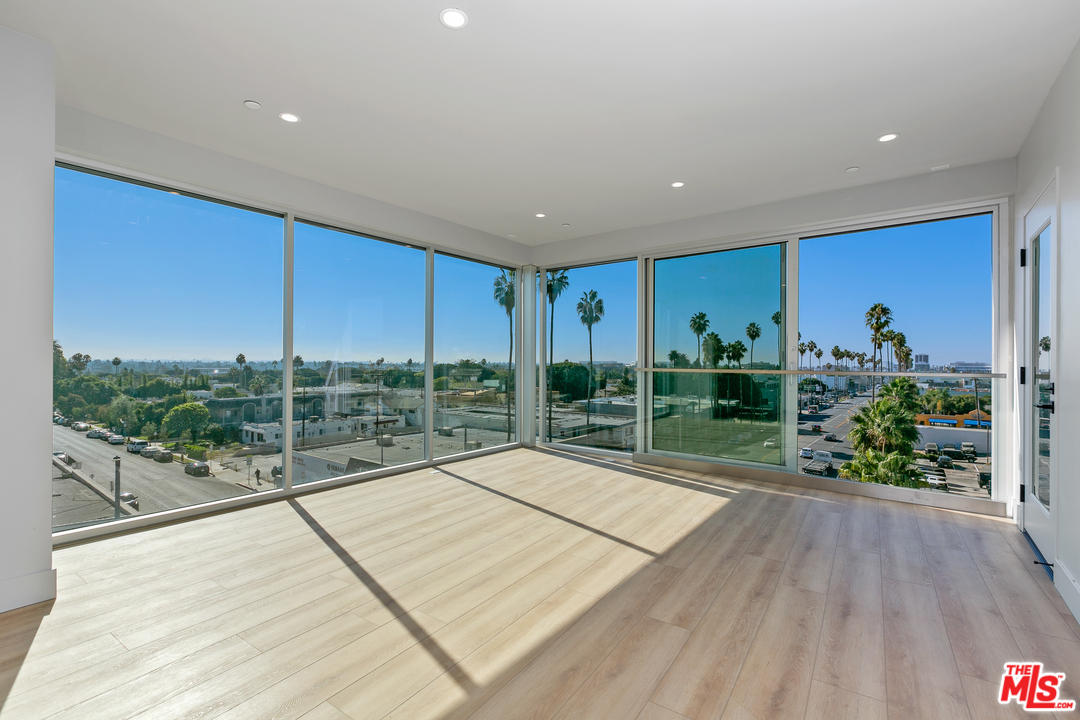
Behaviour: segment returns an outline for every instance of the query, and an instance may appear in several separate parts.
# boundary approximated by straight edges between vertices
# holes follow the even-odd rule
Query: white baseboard
[[[1060,556],[1055,559],[1054,574],[1054,583],[1059,592],[1073,614],[1075,618],[1080,619],[1080,586],[1077,582],[1074,575],[1062,564]]]
[[[55,568],[41,572],[0,581],[0,613],[45,601],[54,599],[56,595],[56,573]]]

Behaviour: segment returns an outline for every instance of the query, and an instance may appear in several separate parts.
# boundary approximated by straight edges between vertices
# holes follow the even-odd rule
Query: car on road
[[[107,442],[115,434],[110,431],[103,431],[96,437]]]
[[[824,436],[824,441],[835,442],[839,442],[838,438],[834,433],[829,433]]]
[[[210,468],[208,464],[204,462],[200,462],[196,461],[185,464],[184,469],[184,473],[197,477],[204,477],[210,475]]]
[[[815,424],[811,426],[811,432],[816,432],[814,433],[822,432],[822,426],[819,424]]]
[[[172,462],[173,458],[173,453],[166,449],[162,449],[154,455],[152,459],[157,462],[166,463]]]
[[[139,508],[139,504],[138,497],[130,492],[123,492],[120,496],[120,500],[136,510],[140,509]]]
[[[808,447],[804,447],[800,449],[799,456],[801,458],[813,458],[813,452],[812,448]]]
[[[72,430],[82,432],[89,430],[90,427],[88,423],[82,422],[76,422],[71,425]]]
[[[86,434],[86,438],[100,438],[105,432],[102,428],[91,428]]]
[[[109,445],[120,445],[125,443],[125,438],[121,435],[113,435],[108,438]]]
[[[157,446],[148,445],[148,446],[143,448],[139,453],[142,457],[150,458],[154,458],[158,454],[164,450],[164,448]]]
[[[803,471],[808,474],[812,474],[824,476],[830,474],[833,469],[833,457],[831,452],[825,451],[814,451],[812,460],[804,466]]]
[[[136,439],[128,442],[126,446],[127,453],[141,453],[141,450],[149,446],[149,442],[145,440],[140,440]]]
[[[273,466],[271,470],[271,478],[278,478],[282,476],[282,466]]]
[[[764,441],[764,447],[768,448],[777,447],[777,441],[775,437],[770,437]]]
[[[935,465],[939,468],[954,468],[953,459],[946,455],[941,455],[936,458]]]

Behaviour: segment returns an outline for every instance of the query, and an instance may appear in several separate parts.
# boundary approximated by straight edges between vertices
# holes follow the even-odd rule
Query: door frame
[[[1024,490],[1025,500],[1017,505],[1016,520],[1018,525],[1033,541],[1048,563],[1054,564],[1058,537],[1058,508],[1059,452],[1054,452],[1052,444],[1049,467],[1051,505],[1048,510],[1033,496],[1037,438],[1035,430],[1035,341],[1032,294],[1034,288],[1032,242],[1046,230],[1050,228],[1052,246],[1050,256],[1044,259],[1050,262],[1050,336],[1059,339],[1060,239],[1060,187],[1059,168],[1055,172],[1023,215],[1020,245],[1028,259],[1023,274],[1022,322],[1020,336],[1022,351],[1018,353],[1021,365],[1026,368],[1025,384],[1019,388],[1021,430],[1020,469],[1020,482]],[[1050,349],[1051,381],[1056,382],[1060,361],[1060,342],[1053,342]],[[1057,425],[1051,416],[1051,443],[1055,442]]]

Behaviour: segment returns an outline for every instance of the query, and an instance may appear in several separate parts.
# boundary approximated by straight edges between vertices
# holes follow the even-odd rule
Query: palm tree
[[[747,348],[741,340],[737,340],[727,345],[727,354],[730,360],[736,363],[741,371],[741,361],[747,352]],[[742,405],[743,395],[743,379],[740,374],[738,377],[740,406]]]
[[[714,332],[708,332],[704,338],[703,349],[705,362],[713,368],[717,368],[725,353],[725,347],[719,335]],[[712,387],[713,403],[713,417],[719,420],[719,378],[713,375],[710,381]]]
[[[772,314],[771,321],[777,328],[778,355],[777,364],[777,369],[782,369],[781,360],[783,356],[782,348],[783,344],[781,334],[781,329],[783,318],[781,311],[778,310]]]
[[[877,355],[883,344],[882,333],[890,326],[892,319],[892,311],[882,303],[874,303],[865,315],[865,326],[871,330],[872,350],[872,371],[877,365]],[[875,394],[875,382],[871,376],[872,402]]]
[[[553,376],[551,368],[554,364],[554,309],[555,303],[559,296],[568,288],[570,283],[565,270],[548,272],[546,293],[550,307],[551,319],[549,329],[549,348],[550,358],[548,367],[549,384]],[[552,403],[548,401],[548,440],[552,439],[553,408]],[[549,388],[549,399],[550,397],[550,386]]]
[[[818,348],[815,341],[808,341],[806,345],[807,351],[811,357],[811,362],[810,369],[813,370],[813,359]]]
[[[236,357],[236,362],[240,367],[241,377],[240,381],[241,387],[245,386],[245,374],[246,357],[244,353],[239,353]]]
[[[884,454],[872,449],[862,453],[857,453],[852,460],[844,463],[839,470],[840,477],[861,482],[867,482],[912,487],[919,487],[918,475],[911,467],[910,458],[898,452]]]
[[[883,453],[897,452],[910,456],[919,438],[914,415],[905,405],[891,398],[883,398],[863,406],[849,416],[851,427],[848,435],[856,452],[865,452],[870,449]]]
[[[802,367],[804,360],[803,361],[804,356],[808,349],[807,343],[800,342],[797,347],[798,347],[798,351],[800,356],[800,368]]]
[[[819,348],[815,348],[814,355],[818,361],[818,366],[819,372],[821,369],[821,359],[824,353],[823,349]]]
[[[701,338],[710,326],[710,322],[704,312],[698,312],[691,317],[689,324],[691,331],[697,336],[698,354],[698,365],[700,368],[702,355],[701,346]]]
[[[750,367],[753,368],[753,354],[755,341],[761,337],[762,331],[760,326],[756,322],[751,322],[747,327],[745,332],[748,338],[751,342],[750,351]]]
[[[123,361],[117,356],[112,359],[111,363],[114,367],[114,374],[119,374],[119,367]]]
[[[592,393],[592,385],[594,372],[593,357],[592,329],[594,325],[600,322],[604,315],[604,307],[603,300],[599,298],[595,290],[585,291],[575,307],[581,322],[587,328],[589,340],[589,378],[586,402],[587,418],[587,427],[590,423],[590,409]]]
[[[493,282],[494,298],[497,304],[505,310],[509,323],[510,346],[507,373],[506,389],[507,401],[507,441],[511,441],[511,391],[510,387],[513,361],[513,340],[514,333],[513,314],[516,303],[516,293],[515,289],[516,271],[512,269],[503,269]]]

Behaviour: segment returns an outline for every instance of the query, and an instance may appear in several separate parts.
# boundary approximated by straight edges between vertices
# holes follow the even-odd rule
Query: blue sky
[[[666,362],[671,349],[683,352],[692,361],[698,358],[698,338],[689,328],[690,317],[704,311],[710,323],[708,331],[717,333],[725,344],[741,340],[748,350],[742,364],[750,364],[750,343],[745,330],[752,321],[761,327],[761,337],[754,345],[754,362],[777,363],[777,327],[771,321],[772,314],[782,307],[782,249],[780,244],[659,260],[655,261],[654,350],[656,363]]]
[[[893,311],[893,329],[903,332],[914,354],[930,354],[930,365],[943,365],[956,361],[990,361],[992,340],[992,216],[981,215],[804,240],[800,243],[800,328],[804,341],[813,340],[826,351],[822,363],[832,361],[829,352],[834,345],[857,352],[870,352],[869,332],[865,326],[865,313],[874,302],[882,302]]]
[[[588,332],[577,314],[576,307],[584,292],[594,290],[604,302],[605,314],[601,321],[593,326],[593,355],[595,361],[616,361],[626,363],[636,363],[637,311],[637,261],[627,261],[567,270],[569,285],[555,301],[554,334],[553,348],[556,363],[566,360],[587,362],[589,357]],[[547,323],[551,323],[551,306],[547,305],[546,310]]]
[[[230,360],[243,351],[250,361],[281,360],[283,219],[66,169],[56,169],[54,335],[69,355],[79,351],[99,359]],[[857,352],[870,350],[863,316],[871,304],[882,301],[894,311],[894,328],[904,332],[914,353],[928,353],[932,364],[991,359],[991,217],[984,215],[800,241],[800,322],[804,340],[814,340],[828,352],[834,344]],[[424,358],[424,253],[420,250],[298,223],[295,234],[295,352],[308,360],[419,362]],[[697,339],[689,329],[689,317],[702,310],[724,342],[743,340],[748,322],[758,322],[763,332],[754,349],[754,361],[776,362],[776,330],[770,315],[781,306],[781,248],[774,245],[656,261],[655,352],[659,361],[673,348],[697,358]],[[509,348],[509,323],[492,294],[499,267],[436,254],[435,360],[449,363],[465,358],[505,363]],[[605,317],[593,328],[594,359],[635,362],[637,310],[636,261],[569,269],[570,285],[555,304],[555,362],[588,360],[588,335],[574,308],[583,291],[596,290],[606,305]]]

